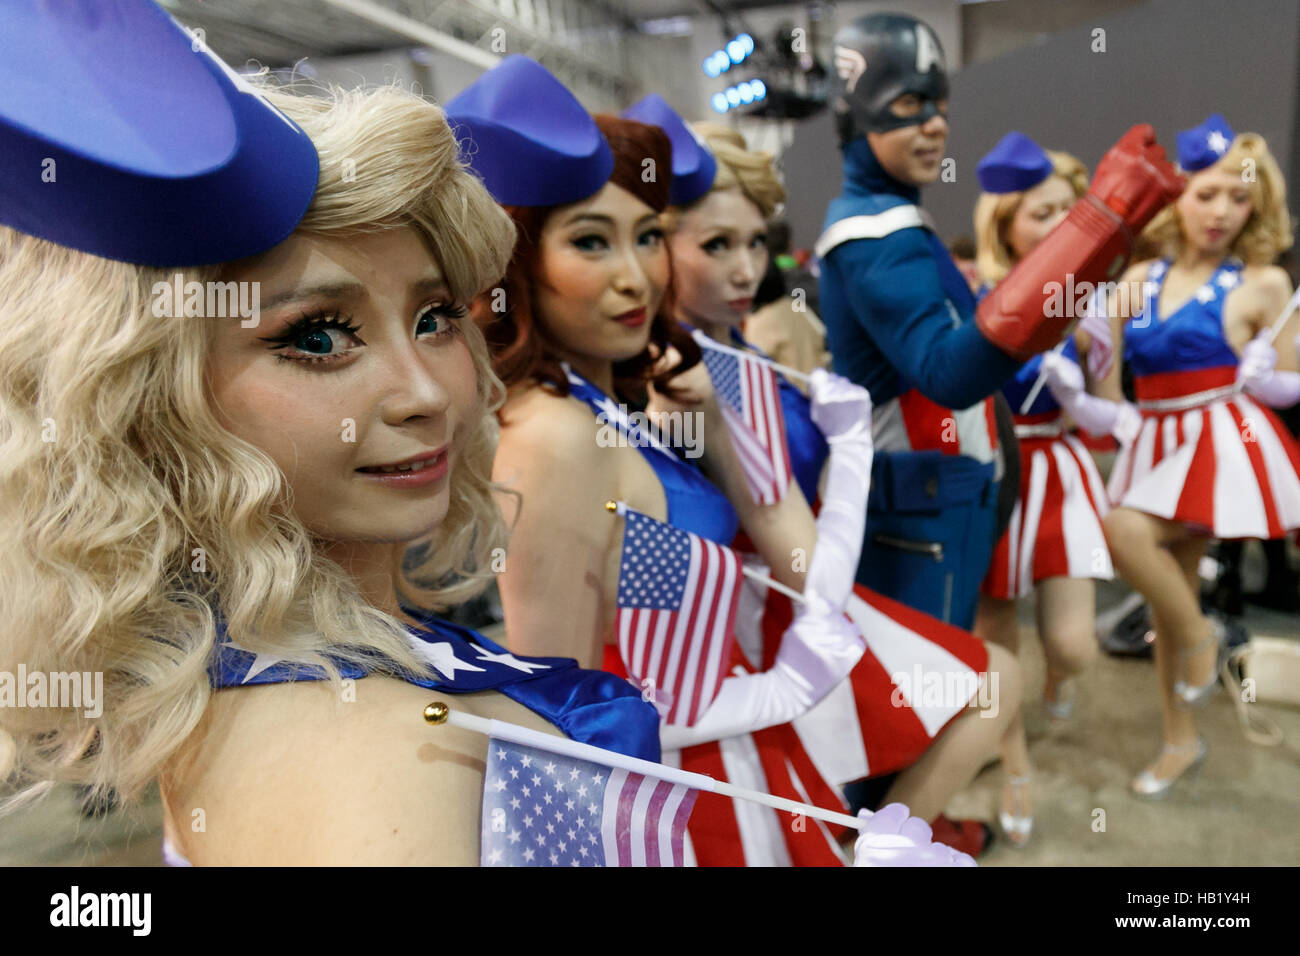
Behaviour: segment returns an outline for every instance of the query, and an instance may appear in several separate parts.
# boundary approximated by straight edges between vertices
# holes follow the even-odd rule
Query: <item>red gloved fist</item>
[[[1161,208],[1178,197],[1185,186],[1185,179],[1167,159],[1163,147],[1156,142],[1154,130],[1150,124],[1133,125],[1103,157],[1093,178],[1089,193],[1124,219],[1125,223],[1133,233],[1140,231]]]

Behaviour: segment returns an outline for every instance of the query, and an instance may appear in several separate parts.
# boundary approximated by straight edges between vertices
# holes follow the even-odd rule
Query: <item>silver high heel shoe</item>
[[[1198,737],[1194,744],[1177,746],[1166,744],[1162,747],[1160,757],[1167,753],[1184,754],[1195,754],[1194,760],[1181,773],[1169,778],[1156,777],[1150,770],[1143,770],[1130,782],[1130,789],[1133,794],[1141,799],[1156,800],[1165,798],[1174,784],[1180,780],[1186,779],[1190,782],[1195,780],[1208,755],[1208,747],[1203,738]]]
[[[999,823],[1010,844],[1014,847],[1021,848],[1027,844],[1032,833],[1034,819],[1032,813],[1024,815],[1018,815],[999,810]],[[1020,789],[1029,785],[1031,777],[1026,776],[1008,777],[1007,783],[1012,789],[1014,793]]]
[[[1075,693],[1074,680],[1070,678],[1059,683],[1055,689],[1055,698],[1044,697],[1043,704],[1045,712],[1054,720],[1059,722],[1069,720],[1074,716],[1075,704]]]
[[[1194,685],[1180,679],[1175,681],[1174,688],[1175,701],[1182,709],[1194,709],[1203,706],[1219,689],[1220,672],[1227,655],[1226,628],[1216,619],[1210,618],[1212,629],[1210,637],[1195,648],[1181,653],[1179,657],[1184,658],[1202,651],[1213,642],[1217,649],[1214,669],[1208,682],[1203,685]]]

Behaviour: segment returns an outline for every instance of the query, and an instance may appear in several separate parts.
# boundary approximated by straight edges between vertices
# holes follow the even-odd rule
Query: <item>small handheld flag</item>
[[[742,351],[720,346],[697,330],[694,336],[701,346],[704,360],[751,494],[756,503],[770,505],[779,502],[787,492],[792,476],[779,388],[771,363]]]
[[[622,658],[630,677],[643,687],[652,688],[657,699],[669,707],[665,719],[670,724],[693,725],[714,699],[725,675],[734,640],[734,622],[740,594],[741,563],[738,555],[730,549],[636,512],[620,502],[614,508],[626,518],[617,599],[616,629]]]
[[[583,862],[559,863],[571,852],[581,861],[584,859],[580,846],[588,846],[588,858],[597,856],[610,865],[637,865],[657,858],[660,865],[681,864],[678,847],[698,791],[714,793],[861,830],[867,827],[870,813],[857,817],[730,784],[731,782],[626,755],[495,719],[454,711],[439,700],[424,707],[424,721],[432,725],[451,725],[490,737],[489,766],[485,776],[481,865],[502,865],[508,862],[506,849],[496,845],[501,840],[515,849],[526,865],[585,865]],[[525,769],[541,766],[543,782],[533,785],[531,775],[526,780],[529,794],[502,797],[511,811],[524,809],[524,801],[535,794],[571,792],[548,818],[533,817],[534,824],[549,837],[564,836],[565,850],[555,843],[556,864],[552,864],[550,850],[541,856],[535,848],[530,859],[522,830],[514,839],[505,807],[494,804],[495,794],[504,794],[516,778],[511,769],[523,778]],[[579,810],[584,786],[589,797],[595,792],[581,779],[584,770],[593,776],[592,786],[601,786],[601,834],[594,845],[588,835],[585,844],[570,841],[568,824],[562,831],[554,815],[562,810]],[[580,827],[574,822],[574,837],[595,823],[590,818]],[[611,768],[598,785],[593,782],[599,767]],[[533,834],[531,847],[543,846]],[[540,752],[543,762],[526,751]],[[660,789],[662,783],[672,788],[669,792]],[[553,772],[544,761],[554,761]],[[589,818],[598,816],[586,807]],[[565,758],[563,771],[558,757]]]
[[[544,866],[683,866],[683,834],[698,792],[687,786],[494,738],[490,739],[482,811],[481,865]]]

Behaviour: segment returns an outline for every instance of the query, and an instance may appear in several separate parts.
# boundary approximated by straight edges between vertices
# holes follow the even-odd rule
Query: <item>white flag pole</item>
[[[755,569],[741,564],[741,570],[744,575],[757,582],[788,597],[798,604],[805,604],[806,600],[802,594],[762,573]],[[623,501],[607,500],[604,507],[607,511],[625,517],[629,506]]]
[[[663,780],[669,782],[752,802],[860,830],[865,828],[867,820],[745,788],[704,775],[625,755],[619,753],[495,719],[488,719],[452,710],[441,702],[432,702],[424,708],[424,720],[432,725],[448,724],[495,738]]]
[[[1046,373],[1040,367],[1040,372],[1031,390],[1022,404],[1019,414],[1024,415],[1030,414],[1028,410],[1033,404],[1046,383]],[[1051,352],[1058,355],[1062,354],[1070,336],[1066,336]]]
[[[766,363],[776,371],[790,378],[805,382],[810,381],[810,375],[784,365],[762,355],[728,346],[717,342],[698,329],[692,330],[692,336],[700,346]]]

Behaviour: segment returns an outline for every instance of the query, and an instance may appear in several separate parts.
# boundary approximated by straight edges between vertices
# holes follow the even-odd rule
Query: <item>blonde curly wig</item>
[[[740,132],[721,124],[710,122],[691,123],[691,128],[717,160],[717,172],[710,191],[738,188],[759,210],[765,220],[770,220],[778,213],[787,195],[774,167],[772,154],[764,151],[750,150]],[[676,207],[671,207],[664,217],[668,230],[675,228],[679,211]]]
[[[1248,265],[1268,265],[1292,246],[1293,240],[1292,225],[1287,207],[1285,182],[1279,166],[1263,138],[1255,133],[1238,134],[1215,167],[1242,177],[1251,194],[1252,212],[1228,252]],[[1176,203],[1171,203],[1154,218],[1142,235],[1144,246],[1154,255],[1176,258],[1185,242]],[[1248,168],[1254,174],[1249,177],[1243,175]]]
[[[974,214],[974,225],[976,241],[976,266],[980,279],[991,287],[1007,275],[1015,263],[1014,255],[1007,241],[1007,231],[1022,201],[1026,191],[1007,193],[982,193],[977,201]],[[1066,152],[1045,150],[1053,166],[1052,175],[1064,179],[1071,187],[1077,200],[1087,192],[1089,184],[1087,170],[1082,162]]]
[[[0,727],[15,740],[15,785],[0,810],[14,809],[64,780],[137,797],[198,723],[211,694],[206,670],[221,621],[242,647],[321,666],[338,682],[333,660],[374,665],[376,653],[393,662],[393,670],[426,671],[408,648],[403,622],[371,606],[295,515],[286,479],[268,455],[219,426],[204,375],[215,319],[153,317],[150,290],[179,271],[187,282],[216,280],[221,267],[155,270],[100,258],[0,227],[0,620],[0,671],[103,672],[103,716],[87,719],[81,709],[0,708]],[[510,220],[458,158],[457,145],[440,108],[409,92],[391,88],[308,96],[268,90],[267,97],[307,132],[321,156],[320,184],[298,231],[336,237],[409,224],[422,235],[458,301],[466,302],[503,275],[516,236]],[[474,359],[484,414],[467,438],[451,480],[450,512],[432,539],[394,548],[398,592],[408,604],[439,611],[481,588],[492,550],[502,543],[501,519],[492,496],[493,411],[503,398],[480,332],[467,320],[460,325]]]

